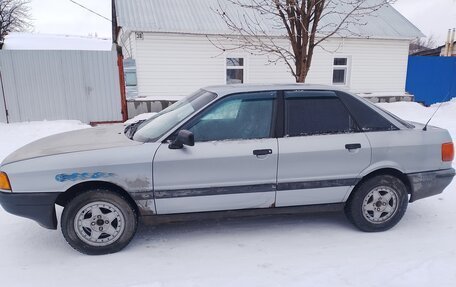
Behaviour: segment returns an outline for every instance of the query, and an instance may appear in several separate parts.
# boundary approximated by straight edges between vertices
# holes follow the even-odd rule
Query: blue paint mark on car
[[[114,174],[112,173],[97,172],[93,173],[83,172],[85,173],[75,173],[67,174],[61,173],[63,174],[58,174],[55,176],[55,180],[59,182],[72,181],[85,180],[90,179],[94,179],[105,178],[114,176]]]

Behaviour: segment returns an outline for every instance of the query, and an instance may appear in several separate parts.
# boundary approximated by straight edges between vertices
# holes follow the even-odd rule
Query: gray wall
[[[9,122],[44,120],[76,119],[85,122],[122,121],[121,106],[121,101],[116,53],[115,51],[56,51],[0,50],[0,71],[2,76],[6,108],[9,114]],[[5,108],[3,104],[2,93],[0,89],[0,121],[5,122]]]

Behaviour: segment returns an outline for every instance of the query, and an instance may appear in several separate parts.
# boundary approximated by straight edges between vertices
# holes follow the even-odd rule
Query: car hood
[[[124,135],[123,131],[124,127],[122,123],[113,125],[85,129],[67,132],[54,135],[43,138],[26,145],[9,155],[2,163],[2,165],[33,158],[61,154],[66,153],[77,152],[110,148],[137,145],[143,144],[142,143],[131,140]]]

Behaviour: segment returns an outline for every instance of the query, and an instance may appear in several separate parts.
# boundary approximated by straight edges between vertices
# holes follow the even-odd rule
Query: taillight
[[[454,146],[452,142],[448,142],[450,143],[446,143],[442,144],[441,154],[442,156],[442,161],[453,161],[454,157]]]

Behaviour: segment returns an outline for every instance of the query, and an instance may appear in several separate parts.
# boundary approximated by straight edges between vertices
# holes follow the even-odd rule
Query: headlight
[[[11,187],[7,174],[3,172],[0,172],[0,189],[3,190],[11,190]]]

